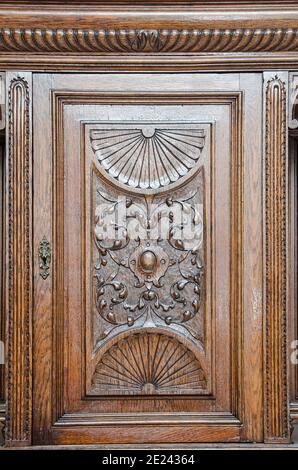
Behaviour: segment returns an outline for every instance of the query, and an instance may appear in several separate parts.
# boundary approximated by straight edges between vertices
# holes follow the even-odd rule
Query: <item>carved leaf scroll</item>
[[[203,221],[204,177],[202,169],[192,181],[192,186],[177,190],[175,196],[158,195],[154,198],[146,196],[123,197],[123,203],[127,211],[127,225],[123,227],[117,219],[105,223],[105,214],[112,216],[119,206],[119,200],[103,191],[105,187],[95,171],[94,178],[95,219],[94,232],[94,301],[98,319],[95,335],[98,341],[102,341],[112,333],[116,334],[126,328],[142,326],[149,321],[157,325],[169,327],[203,342],[203,323],[202,300],[204,293],[204,254],[203,237],[204,225]],[[115,234],[108,240],[104,236],[109,224],[115,226]]]
[[[203,352],[205,343],[204,312],[205,285],[204,222],[205,181],[204,170],[205,147],[208,127],[202,123],[150,122],[143,121],[122,123],[99,123],[89,129],[92,183],[93,287],[93,353],[99,358],[93,374],[91,394],[205,394],[207,385],[205,374],[196,356],[185,344],[195,344],[198,351]],[[126,339],[117,341],[119,334],[127,334]],[[154,329],[165,333],[148,333]]]

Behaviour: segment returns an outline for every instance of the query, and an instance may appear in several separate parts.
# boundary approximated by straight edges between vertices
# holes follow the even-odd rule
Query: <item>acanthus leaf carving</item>
[[[114,224],[116,234],[121,234],[118,239],[106,239],[102,236],[105,229],[103,222],[105,211],[112,215],[120,203],[113,199],[98,188],[99,180],[95,172],[94,179],[96,199],[94,238],[95,253],[94,264],[94,297],[96,310],[106,327],[98,339],[103,340],[119,327],[142,325],[150,318],[158,324],[167,326],[189,334],[198,341],[203,342],[202,314],[201,310],[204,281],[203,215],[198,208],[203,200],[204,184],[202,168],[194,179],[197,188],[192,195],[177,198],[165,195],[149,196],[125,196],[123,201],[127,211],[128,225],[124,227],[118,222]],[[175,215],[176,209],[181,209],[191,226],[191,240],[183,239],[184,224]],[[161,224],[163,228],[162,236],[155,236]],[[130,223],[134,224],[131,230]]]

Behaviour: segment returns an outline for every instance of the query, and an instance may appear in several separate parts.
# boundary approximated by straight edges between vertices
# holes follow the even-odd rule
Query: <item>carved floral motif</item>
[[[193,338],[203,341],[202,312],[200,312],[204,281],[203,244],[203,218],[202,207],[204,184],[203,172],[201,170],[195,179],[196,191],[185,197],[185,189],[176,192],[176,197],[168,196],[124,196],[127,219],[127,224],[123,226],[120,219],[113,222],[115,230],[115,238],[109,240],[104,237],[106,227],[104,221],[106,211],[110,216],[116,213],[120,203],[99,189],[99,179],[95,173],[94,180],[96,201],[94,235],[95,256],[94,261],[94,285],[95,307],[105,329],[101,331],[100,339],[106,338],[113,330],[122,326],[140,326],[149,321],[160,325],[183,328],[183,331],[191,334]],[[187,222],[189,226],[191,238],[184,237]],[[163,231],[160,237],[159,226]]]

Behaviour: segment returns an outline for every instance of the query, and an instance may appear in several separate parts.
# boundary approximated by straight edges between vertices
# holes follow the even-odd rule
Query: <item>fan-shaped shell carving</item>
[[[97,366],[92,379],[92,388],[96,393],[107,394],[196,394],[204,391],[207,386],[205,374],[200,363],[192,351],[175,338],[161,333],[146,332],[131,335],[122,339],[105,352]]]
[[[126,186],[142,190],[154,190],[171,184],[183,177],[195,166],[199,159],[205,143],[205,129],[177,124],[176,126],[158,127],[154,125],[143,125],[138,128],[135,126],[107,128],[92,130],[90,134],[92,148],[101,167],[108,175]]]

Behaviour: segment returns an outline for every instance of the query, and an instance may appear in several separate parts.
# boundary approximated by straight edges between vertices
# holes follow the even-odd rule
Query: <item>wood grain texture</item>
[[[297,216],[298,212],[297,207],[297,183],[298,179],[297,156],[297,130],[290,129],[289,144],[289,155],[288,159],[289,163],[289,270],[289,306],[288,335],[288,346],[290,362],[290,369],[289,386],[290,392],[289,396],[290,400],[290,413],[291,421],[297,422],[298,414],[298,365],[291,361],[291,357],[295,358],[295,346],[298,336],[297,294],[297,236]],[[292,77],[290,77],[289,84],[289,95],[291,92]],[[289,113],[289,118],[291,121],[291,116]],[[297,114],[293,116],[298,118]]]
[[[100,75],[64,75],[36,74],[35,103],[35,154],[34,171],[35,197],[32,201],[31,172],[31,73],[7,73],[8,120],[7,143],[7,258],[6,307],[8,324],[6,392],[8,396],[6,437],[8,446],[31,445],[32,402],[34,406],[33,442],[77,444],[123,442],[188,442],[253,440],[284,444],[289,442],[289,414],[297,420],[297,402],[293,400],[289,409],[287,350],[287,315],[290,296],[288,286],[288,203],[286,115],[287,73],[264,74],[264,199],[261,193],[261,141],[260,74],[238,74],[239,71],[298,69],[298,9],[296,1],[249,1],[196,2],[154,1],[150,8],[143,2],[61,2],[20,2],[9,0],[0,6],[0,65],[2,70],[75,71],[108,71]],[[215,397],[196,401],[178,396],[151,398],[152,388],[143,380],[141,397],[84,399],[84,353],[86,328],[82,305],[86,298],[81,261],[85,241],[81,231],[82,199],[75,194],[78,189],[83,193],[84,168],[79,159],[64,161],[66,147],[74,156],[80,150],[78,119],[92,120],[104,106],[136,106],[136,97],[140,106],[191,106],[199,89],[203,91],[195,103],[205,109],[212,105],[213,113],[222,112],[216,124],[215,146],[229,142],[231,162],[219,159],[213,190],[231,192],[231,199],[224,204],[224,197],[216,199],[213,226],[206,237],[224,240],[230,268],[226,271],[219,241],[213,248],[215,274],[207,283],[206,300],[212,308],[212,324],[206,323],[206,345],[216,345],[216,352],[207,371]],[[51,270],[41,277],[37,260],[32,273],[32,254],[38,259],[38,250],[43,236],[48,240],[53,254]],[[288,109],[292,130],[298,127],[295,101],[298,94],[298,79],[294,71]],[[31,356],[32,274],[34,278],[34,399],[31,394]],[[125,72],[170,71],[172,75],[143,73],[112,75],[111,70]],[[172,72],[209,71],[196,79],[195,75]],[[225,71],[237,70],[237,74],[210,74],[210,70]],[[157,410],[158,418],[150,421],[146,412]],[[219,294],[215,301],[209,291],[216,288]],[[225,120],[231,124],[231,130],[220,126]],[[34,232],[31,221],[32,202],[35,220]],[[194,415],[199,410],[204,410],[204,417]],[[229,234],[224,229],[228,219],[230,225]],[[179,420],[181,409],[188,416]],[[256,88],[256,103],[252,97]]]
[[[0,107],[1,105],[0,114],[0,213],[1,217],[0,228],[0,260],[1,258],[0,269],[0,337],[1,344],[0,347],[0,353],[1,357],[0,364],[0,447],[4,440],[5,408],[5,369],[4,358],[5,352],[4,348],[6,331],[5,330],[6,321],[5,318],[5,263],[1,261],[5,260],[5,209],[6,205],[5,200],[5,139],[5,95],[6,97],[5,88],[5,75],[3,72],[0,76]]]
[[[7,403],[6,426],[6,445],[22,445],[31,443],[31,412],[32,408],[31,393],[31,357],[32,353],[31,338],[32,304],[32,265],[31,254],[32,233],[31,206],[32,202],[31,181],[31,118],[30,114],[31,74],[27,73],[22,75],[8,74],[7,78],[8,96],[8,138],[7,179],[8,200],[7,219],[7,263],[8,267],[7,278],[7,349],[6,354],[7,360],[6,389]]]
[[[244,415],[244,428],[252,440],[258,441],[263,439],[263,421],[257,418],[263,414],[263,340],[262,335],[263,313],[263,269],[262,256],[263,250],[262,227],[263,222],[262,215],[262,160],[260,156],[262,149],[262,134],[259,119],[262,114],[263,95],[262,90],[262,74],[247,73],[241,75],[241,88],[245,88],[245,105],[243,111],[243,163],[244,167],[243,175],[243,282],[245,287],[243,294],[243,326],[244,332],[242,345],[244,362],[243,401],[245,410]]]
[[[72,431],[77,435],[79,426],[83,443],[105,440],[111,427],[134,426],[135,434],[141,429],[148,412],[155,410],[154,426],[164,428],[156,431],[154,438],[170,439],[175,434],[177,440],[185,441],[189,426],[197,427],[196,438],[207,440],[224,440],[224,433],[229,440],[231,433],[239,439],[262,439],[262,425],[259,401],[252,409],[253,393],[243,389],[244,385],[254,382],[254,388],[259,386],[259,372],[254,356],[245,362],[243,343],[250,355],[249,340],[244,343],[242,295],[243,291],[241,269],[243,228],[241,203],[243,191],[242,118],[244,109],[243,92],[248,93],[251,101],[255,85],[261,87],[261,77],[250,86],[246,86],[245,76],[239,91],[239,75],[230,74],[228,78],[211,74],[207,77],[192,75],[175,76],[175,92],[163,92],[172,76],[123,75],[120,84],[117,75],[101,76],[100,89],[98,93],[98,77],[91,74],[83,76],[48,75],[36,75],[35,80],[40,113],[35,115],[36,169],[36,186],[38,193],[36,211],[37,231],[41,236],[50,221],[42,219],[45,205],[54,218],[58,217],[58,226],[54,223],[56,240],[53,244],[54,288],[59,288],[54,297],[54,325],[50,325],[52,308],[47,294],[43,297],[44,286],[37,278],[38,312],[36,319],[35,395],[38,405],[34,410],[34,430],[35,442],[65,442]],[[176,116],[183,110],[184,119],[212,116],[217,121],[213,144],[221,158],[216,160],[216,172],[213,178],[219,186],[213,186],[216,223],[213,230],[216,240],[213,250],[217,255],[212,264],[217,265],[216,288],[217,295],[212,302],[215,329],[209,325],[206,333],[209,346],[217,344],[214,365],[213,380],[217,379],[216,396],[193,400],[193,396],[145,394],[138,396],[104,396],[100,394],[83,399],[85,391],[82,384],[91,369],[89,355],[85,358],[84,343],[90,349],[90,335],[85,326],[85,307],[88,316],[90,301],[86,305],[84,288],[89,296],[90,271],[87,263],[85,283],[83,253],[90,251],[83,235],[90,230],[81,229],[85,216],[84,209],[90,198],[90,192],[76,189],[84,187],[84,178],[89,158],[94,158],[89,131],[105,120],[103,113],[109,112],[109,120],[122,118],[130,123],[132,112],[135,122],[138,111],[147,122],[150,112],[158,113],[160,120],[172,113]],[[259,315],[253,318],[249,305],[246,312],[246,328],[250,327],[250,317],[256,330],[261,328]],[[55,164],[57,169],[50,170],[48,149],[56,143]],[[260,258],[247,255],[245,265],[248,270],[260,262]],[[51,137],[46,119],[50,108],[53,113],[54,133]],[[59,189],[53,184],[55,196],[53,200],[48,195],[50,181],[53,175]],[[250,195],[247,191],[246,213],[252,221],[254,212],[250,208]],[[151,443],[151,429],[147,428],[140,438]],[[230,276],[230,252],[236,244],[237,249],[233,249],[232,272]],[[209,282],[207,292],[211,303],[211,289],[216,287]],[[121,437],[115,431],[110,437],[114,442]],[[230,419],[222,422],[222,413],[230,413]],[[244,396],[249,397],[248,406],[243,405]],[[86,133],[80,126],[87,122]],[[208,241],[212,241],[212,233],[208,231]],[[182,409],[184,421],[178,420]],[[259,423],[254,431],[254,418]],[[228,201],[230,197],[234,200],[232,207]],[[174,432],[166,437],[170,427]],[[233,230],[232,245],[229,234]],[[89,144],[89,154],[84,148]],[[130,439],[138,440],[131,433]],[[247,111],[246,120],[251,118]],[[207,273],[211,265],[209,259]],[[47,364],[46,372],[42,364]],[[52,94],[52,106],[49,98]]]
[[[173,443],[208,442],[216,440],[218,442],[239,442],[239,431],[241,427],[237,424],[228,426],[223,424],[220,425],[212,424],[201,425],[200,427],[189,424],[183,428],[173,425],[150,425],[136,426],[132,424],[120,427],[112,425],[100,428],[94,428],[86,426],[71,427],[65,426],[55,427],[52,431],[52,440],[53,444],[65,445],[78,444],[95,444],[99,442],[112,444],[120,442],[124,444],[145,442],[150,444],[167,443]]]
[[[147,102],[152,109],[156,109],[155,113],[162,110],[161,104],[165,105],[172,102],[172,106],[176,106],[181,113],[179,103],[195,103],[198,97],[192,94],[168,93],[139,93],[135,92],[111,93],[92,93],[86,92],[83,94],[79,93],[67,94],[62,91],[61,97],[56,91],[57,105],[55,115],[55,119],[65,123],[64,126],[63,138],[59,128],[55,141],[60,142],[59,154],[56,155],[58,163],[67,158],[65,165],[67,172],[66,185],[64,191],[66,200],[64,204],[64,220],[69,222],[64,222],[65,232],[65,246],[64,259],[58,261],[59,270],[61,270],[61,262],[64,266],[65,272],[64,276],[65,288],[60,295],[65,296],[66,285],[69,293],[67,296],[70,300],[65,306],[64,314],[67,318],[71,311],[76,311],[80,309],[82,312],[81,316],[84,318],[84,307],[81,306],[80,291],[75,287],[80,280],[80,276],[76,280],[73,274],[79,272],[79,258],[75,261],[69,256],[70,265],[63,260],[67,259],[66,253],[72,253],[74,249],[79,250],[80,243],[76,234],[78,231],[73,229],[79,219],[90,218],[85,216],[84,202],[88,208],[90,193],[87,188],[86,195],[81,202],[76,195],[76,207],[78,211],[81,204],[81,211],[76,214],[71,208],[74,203],[74,199],[69,186],[75,187],[84,181],[84,173],[89,170],[84,169],[79,181],[78,178],[78,172],[75,170],[78,166],[80,161],[78,151],[80,147],[80,141],[73,139],[73,135],[80,136],[76,125],[84,116],[87,121],[100,115],[105,106],[109,106],[113,103],[116,110],[119,105],[119,110],[123,107],[122,114],[126,108],[125,119],[127,121],[127,113],[132,104],[139,106],[137,113],[143,113],[142,106],[146,107]],[[123,400],[115,398],[114,402],[111,406],[118,410],[125,409],[133,413],[137,411],[143,411],[153,407],[160,410],[160,414],[169,409],[175,411],[182,408],[188,411],[195,405],[190,400],[186,400],[182,397],[177,404],[177,399],[173,400],[162,400],[158,398],[158,405],[155,398],[155,405],[151,399],[151,405],[149,400],[138,400],[131,396],[129,400]],[[71,407],[84,407],[86,410],[90,404],[90,399],[88,403],[81,402],[78,394],[81,394],[80,388],[79,367],[75,372],[71,365],[67,368],[70,372],[68,382],[77,384],[72,387],[67,396]],[[234,103],[235,97],[224,97],[221,93],[220,96],[199,98],[198,101],[202,105],[209,101],[214,103],[223,100],[226,104]],[[79,327],[80,319],[78,315],[75,322],[74,317],[68,329],[70,337],[78,337],[81,333]],[[78,355],[78,348],[65,344],[65,349],[70,351],[68,355],[74,363],[81,360]],[[99,400],[91,406],[96,409],[101,412],[108,407],[110,412],[111,408],[106,400]],[[227,402],[228,392],[225,378],[221,379],[221,399]],[[86,280],[83,284],[83,289],[86,289],[87,298],[91,291],[88,282],[90,268],[88,266]],[[86,366],[83,363],[82,368],[86,367],[86,374],[92,366],[93,355],[87,355]],[[138,300],[138,290],[131,286],[129,293],[132,299]],[[143,86],[152,88],[152,79],[148,80],[148,77],[143,77]],[[118,312],[115,305],[115,317],[121,316],[120,318],[125,316],[125,311],[122,307]],[[85,242],[84,233],[82,236],[81,243],[86,246],[87,253],[90,251],[89,242]],[[85,336],[88,350],[90,349],[89,340],[90,334],[87,329]],[[62,363],[59,367],[60,371],[66,368],[63,364],[63,358],[59,353],[59,363]],[[131,320],[129,318],[129,326],[126,321],[121,328],[132,329]],[[168,324],[163,323],[163,328],[169,330],[173,327],[167,318]],[[86,157],[82,157],[87,169],[88,168],[89,157],[86,151]],[[92,76],[84,83],[85,89],[92,84]],[[128,285],[130,281],[130,276],[125,274],[125,284]],[[222,397],[222,389],[226,389],[225,398]],[[108,294],[103,298],[110,304]],[[137,357],[137,361],[141,361],[140,352],[139,352]],[[87,142],[89,144],[89,135],[86,130]],[[57,316],[62,317],[62,311],[59,311]],[[87,307],[87,313],[94,310]],[[97,354],[94,359],[95,366],[97,362]],[[69,106],[69,104],[77,102],[75,106]],[[63,332],[59,331],[58,334],[63,337]],[[58,78],[56,83],[60,82],[62,77]],[[92,128],[97,125],[95,120]],[[64,106],[60,108],[59,103],[60,102]],[[197,406],[207,406],[205,403]],[[91,149],[91,158],[93,158],[93,153]],[[64,145],[62,138],[66,139]],[[82,260],[83,267],[86,262]],[[111,112],[115,113],[112,106]],[[68,230],[73,227],[71,233]],[[71,237],[74,238],[70,244]],[[123,270],[121,275],[123,281]],[[111,84],[106,84],[109,88]],[[174,107],[170,112],[174,112]],[[105,330],[109,327],[105,325]],[[61,391],[58,396],[62,396]],[[89,233],[88,227],[86,232]],[[68,282],[71,277],[72,281]],[[134,315],[133,311],[130,316]],[[76,86],[73,82],[72,86]],[[146,321],[146,317],[142,319]],[[89,106],[84,106],[89,103]],[[71,117],[68,113],[71,112]],[[221,123],[222,127],[225,124]],[[60,344],[61,338],[58,342]],[[118,113],[117,117],[120,117]],[[172,256],[174,258],[174,252]]]
[[[265,376],[265,440],[277,442],[284,440],[289,442],[289,429],[287,355],[287,190],[287,161],[286,94],[287,86],[285,82],[287,78],[286,73],[281,79],[277,74],[272,76],[265,75],[266,85],[266,104],[265,167],[265,253],[266,265],[265,269],[266,321],[265,333],[266,347]]]
[[[52,325],[57,315],[52,308],[52,287],[53,279],[51,274],[44,280],[40,275],[40,268],[38,257],[40,242],[44,237],[48,240],[53,252],[53,232],[51,212],[51,203],[54,191],[52,193],[52,158],[43,158],[48,152],[51,156],[52,150],[50,136],[52,129],[48,126],[50,111],[45,112],[40,104],[38,113],[33,113],[33,127],[35,131],[33,135],[34,159],[34,188],[36,196],[33,201],[33,209],[35,222],[33,236],[33,251],[35,259],[33,270],[34,294],[34,306],[33,339],[42,337],[42,340],[33,343],[35,353],[39,358],[38,364],[33,360],[33,375],[36,381],[36,370],[43,369],[41,387],[33,387],[33,442],[37,442],[37,435],[42,437],[45,442],[48,438],[48,429],[52,420],[51,397],[49,390],[52,379],[52,347],[51,343]],[[50,98],[45,93],[46,84],[51,83],[51,75],[45,75],[46,80],[39,87],[38,77],[33,76],[33,102],[41,102],[42,96],[48,104]],[[36,415],[35,410],[39,410],[43,417],[42,422],[36,423]],[[39,126],[43,129],[43,138],[37,140],[37,134],[36,130]],[[52,258],[52,270],[56,260],[56,253]]]

